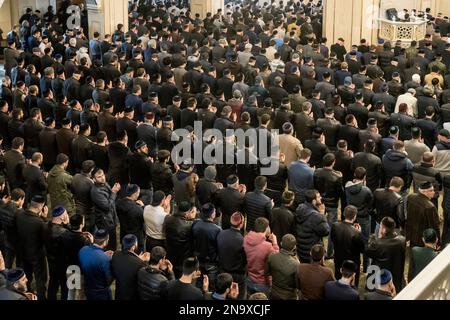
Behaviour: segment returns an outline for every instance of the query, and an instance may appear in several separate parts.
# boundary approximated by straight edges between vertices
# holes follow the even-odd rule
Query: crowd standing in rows
[[[347,52],[344,38],[331,45],[322,34],[322,3],[312,0],[263,3],[247,0],[201,18],[171,3],[130,2],[129,31],[119,24],[114,34],[94,34],[89,40],[86,28],[66,29],[64,10],[58,13],[28,10],[7,35],[8,47],[4,50],[5,71],[0,94],[1,194],[0,299],[101,300],[115,300],[255,299],[296,300],[390,300],[427,266],[449,242],[450,178],[450,23],[448,17],[426,15],[430,32],[425,39],[405,47],[400,43],[382,42],[371,44],[363,39]],[[176,166],[170,154],[176,144],[174,129],[187,129],[188,134],[177,138],[193,144],[200,141],[203,149],[233,150],[222,158],[244,156],[245,163],[227,162],[215,155],[216,165],[200,165],[187,160]],[[276,175],[262,176],[263,160],[259,146],[276,142],[272,129],[279,131],[280,152],[268,155],[281,163]],[[239,147],[230,129],[255,130],[261,138]],[[378,266],[376,288],[358,283],[370,265]],[[199,137],[193,129],[199,120],[203,129],[219,129],[225,138]],[[82,288],[68,289],[67,276],[78,269],[82,275]],[[326,266],[326,260],[334,261],[334,271]],[[443,219],[438,212],[442,205]]]

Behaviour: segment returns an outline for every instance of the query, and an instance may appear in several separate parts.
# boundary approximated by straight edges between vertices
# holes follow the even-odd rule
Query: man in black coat
[[[31,199],[34,195],[38,195],[46,197],[47,193],[47,187],[46,176],[47,174],[42,172],[41,166],[43,162],[43,155],[40,153],[34,153],[31,159],[31,163],[26,166],[23,171],[23,175],[26,185],[26,198],[25,203],[28,204]]]
[[[28,210],[19,213],[16,220],[18,239],[23,260],[23,264],[26,275],[29,280],[28,287],[30,288],[33,281],[33,276],[35,277],[37,294],[39,300],[46,300],[47,267],[45,248],[45,236],[47,227],[46,222],[46,218],[49,210],[45,204],[45,199],[41,196],[34,196],[29,206]]]
[[[23,175],[23,169],[25,166],[25,158],[23,154],[24,144],[25,143],[23,139],[19,137],[15,137],[12,142],[12,149],[7,151],[3,156],[3,160],[5,164],[6,173],[6,177],[9,184],[10,189],[21,188],[23,189],[24,184]]]
[[[306,141],[311,139],[312,135],[313,128],[315,127],[315,121],[311,111],[312,111],[312,104],[309,102],[305,102],[302,106],[302,112],[296,114],[294,120],[294,124],[295,132],[297,137],[301,142],[304,145]]]
[[[59,129],[56,134],[56,143],[58,151],[58,154],[62,153],[67,155],[67,156],[71,157],[71,144],[73,140],[76,136],[78,132],[77,130],[72,131],[71,127],[72,123],[70,119],[66,118],[65,117],[62,121],[62,128]]]
[[[193,241],[192,226],[196,213],[196,208],[192,206],[192,204],[188,202],[181,202],[178,207],[178,212],[173,215],[167,215],[164,221],[163,228],[166,238],[166,242],[167,256],[174,266],[174,272],[177,278],[181,277],[183,262],[188,257],[191,257],[193,253]]]
[[[118,140],[109,144],[107,148],[108,148],[109,165],[108,175],[108,179],[112,184],[116,183],[120,183],[122,185],[127,185],[129,182],[129,173],[128,164],[127,160],[131,152],[127,145],[128,143],[128,137],[127,132],[123,131],[118,133]]]
[[[136,253],[138,246],[138,241],[135,235],[130,234],[122,238],[122,250],[114,253],[111,260],[111,270],[116,281],[116,291],[115,300],[122,300],[134,301],[139,299],[138,291],[138,272],[141,268],[145,268],[150,258],[150,253],[143,253],[138,256]]]
[[[73,75],[73,76],[64,81],[63,88],[63,94],[67,99],[69,101],[75,100],[79,100],[81,99],[80,94],[80,88],[81,86],[79,81],[81,78],[81,71],[77,70],[76,70]]]
[[[109,140],[111,141],[115,141],[117,137],[116,124],[117,118],[119,118],[119,116],[114,117],[113,112],[115,105],[111,104],[107,104],[104,108],[102,112],[99,113],[97,119],[98,123],[99,131],[104,131],[107,135]],[[121,117],[124,114],[120,114]]]
[[[224,69],[223,73],[223,77],[218,79],[217,82],[218,87],[222,89],[224,93],[225,99],[227,101],[233,98],[233,92],[232,88],[234,84],[234,78],[231,73],[232,72],[228,69]]]
[[[338,215],[339,201],[343,205],[344,192],[342,178],[342,173],[335,171],[334,167],[336,159],[333,153],[324,155],[323,162],[324,167],[316,170],[314,174],[314,188],[319,191],[322,197],[322,200],[326,208],[328,224],[331,226],[338,221]],[[329,239],[327,251],[327,256],[332,257],[334,252],[333,249],[333,243]]]
[[[132,107],[126,107],[124,113],[124,117],[117,120],[116,124],[116,128],[117,132],[119,132],[126,131],[126,132],[128,136],[128,147],[133,150],[137,141],[137,123],[133,120],[134,116],[134,111]]]
[[[66,283],[67,281],[66,271],[67,273],[65,253],[62,240],[64,234],[68,231],[64,226],[69,224],[69,216],[66,210],[62,207],[56,207],[52,212],[52,219],[48,224],[45,245],[49,270],[49,276],[48,299],[53,301],[57,300],[57,293],[61,287],[61,300],[67,300],[68,296],[68,291]]]
[[[45,127],[39,134],[39,150],[43,153],[44,157],[43,167],[45,171],[49,172],[56,162],[56,157],[58,154],[58,148],[56,142],[56,134],[57,130],[55,128],[55,120],[52,118],[46,118],[45,121]]]
[[[395,222],[392,218],[386,217],[381,222],[381,224],[378,239],[370,241],[369,245],[366,251],[367,256],[372,259],[372,264],[377,266],[381,269],[386,269],[391,271],[393,275],[393,281],[397,291],[399,292],[403,289],[405,284],[404,274],[406,247],[406,241],[405,237],[395,234]]]
[[[362,129],[366,129],[367,127],[368,115],[369,111],[365,105],[364,102],[364,98],[362,93],[361,92],[357,92],[355,96],[356,102],[352,104],[350,104],[347,108],[347,113],[353,115],[356,119],[358,124],[358,128]]]
[[[222,227],[224,230],[230,228],[230,219],[232,215],[236,212],[242,212],[243,208],[244,199],[246,190],[240,188],[238,176],[233,175],[227,178],[227,187],[219,191],[216,197],[216,203],[217,207],[221,214],[222,218]]]
[[[295,235],[295,222],[294,215],[292,209],[294,202],[295,198],[295,194],[290,191],[285,191],[282,196],[282,205],[279,207],[273,209],[271,219],[270,226],[272,231],[278,239],[282,239],[285,235],[290,234]]]
[[[355,153],[359,151],[359,133],[360,131],[358,127],[357,121],[354,115],[352,114],[348,114],[345,119],[346,125],[340,127],[338,135],[339,139],[345,140],[347,143],[349,151],[350,150]]]
[[[26,144],[26,154],[29,156],[35,152],[39,151],[39,133],[43,130],[44,126],[42,124],[42,114],[39,108],[33,108],[30,112],[30,117],[26,120],[24,122],[22,126],[23,136],[25,140]]]
[[[233,276],[233,280],[239,285],[239,295],[238,299],[242,300],[246,298],[246,278],[247,260],[243,245],[244,238],[241,232],[245,224],[245,219],[241,212],[235,212],[230,219],[231,228],[226,230],[221,231],[217,237],[217,246],[219,258],[219,264],[220,272],[225,272],[230,274]]]
[[[138,185],[140,189],[140,199],[145,205],[149,205],[151,203],[152,199],[153,190],[151,173],[152,169],[152,162],[149,158],[149,149],[147,145],[144,141],[140,140],[135,145],[136,152],[129,156],[128,160],[129,164],[129,169],[130,183]]]
[[[142,252],[144,248],[144,230],[143,209],[144,205],[142,201],[138,200],[140,194],[140,190],[138,186],[134,184],[130,184],[126,189],[125,196],[124,198],[120,199],[116,202],[116,209],[117,213],[120,223],[120,233],[121,239],[128,234],[134,235],[138,241],[138,251]]]
[[[361,232],[361,227],[356,222],[358,210],[353,206],[347,206],[344,211],[344,221],[334,223],[331,227],[330,238],[334,245],[335,277],[339,279],[342,277],[341,272],[341,268],[345,260],[352,260],[357,266],[355,282],[355,286],[358,287],[359,283],[361,256],[365,249],[365,244]]]
[[[88,124],[84,124],[80,126],[79,134],[72,140],[71,147],[72,160],[74,168],[79,172],[81,170],[83,162],[92,158],[92,141],[88,138],[91,134],[91,129]]]
[[[310,166],[313,167],[319,168],[323,166],[322,162],[324,157],[329,151],[328,147],[325,144],[325,138],[323,130],[318,127],[313,130],[312,139],[305,142],[305,148],[311,150],[312,154],[310,162]]]
[[[159,97],[159,104],[160,104],[162,108],[167,108],[172,102],[172,100],[179,92],[175,84],[174,74],[170,73],[167,77],[167,81],[162,85],[158,95]]]
[[[395,221],[397,229],[404,228],[405,216],[404,201],[400,193],[404,185],[404,181],[398,177],[394,177],[390,182],[389,187],[385,188],[381,188],[374,191],[374,203],[376,211],[376,220],[378,229],[381,222],[385,217],[390,217]]]
[[[364,151],[356,154],[353,159],[352,166],[352,171],[359,167],[362,167],[366,169],[366,183],[367,187],[373,191],[380,188],[383,175],[382,163],[380,158],[374,153],[375,149],[375,143],[372,139],[366,142],[364,147]]]

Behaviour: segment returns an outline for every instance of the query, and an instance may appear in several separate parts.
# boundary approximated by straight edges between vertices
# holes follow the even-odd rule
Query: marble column
[[[201,18],[205,18],[207,13],[210,12],[213,14],[217,13],[218,8],[219,9],[224,9],[224,0],[191,0],[191,8],[192,16],[193,16],[198,13],[199,13]]]
[[[111,34],[115,31],[118,24],[124,24],[124,30],[128,30],[128,0],[88,0],[87,4],[89,27],[90,38],[96,30],[101,34]]]

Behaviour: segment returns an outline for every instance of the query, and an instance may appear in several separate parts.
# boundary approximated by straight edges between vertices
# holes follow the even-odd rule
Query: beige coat
[[[291,135],[288,135],[284,134],[279,136],[280,148],[280,152],[284,154],[285,154],[286,159],[285,160],[285,164],[288,168],[292,162],[299,160],[301,150],[303,150],[303,147],[300,141],[296,138]]]

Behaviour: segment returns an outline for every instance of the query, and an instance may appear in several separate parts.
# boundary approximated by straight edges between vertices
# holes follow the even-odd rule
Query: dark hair
[[[366,177],[367,173],[366,169],[362,167],[357,167],[354,173],[354,175],[355,179],[360,180],[364,180]]]
[[[355,206],[351,205],[348,205],[344,210],[344,216],[346,220],[350,220],[351,221],[357,216],[358,210]]]
[[[330,167],[336,161],[336,157],[333,153],[329,153],[325,155],[323,159],[323,166],[326,167]]]
[[[17,201],[25,198],[25,193],[22,189],[18,188],[12,190],[11,195],[11,200],[13,201]]]
[[[215,292],[218,294],[225,294],[228,288],[229,289],[230,288],[233,282],[233,278],[230,274],[226,273],[222,273],[217,276],[215,283]]]
[[[76,230],[80,228],[84,221],[84,216],[79,214],[74,214],[70,219],[70,225],[72,229],[72,230]]]
[[[149,263],[150,265],[154,265],[158,264],[160,260],[165,258],[167,253],[166,254],[166,250],[163,247],[157,246],[151,250],[150,260]]]
[[[257,191],[262,191],[267,185],[267,178],[263,176],[258,176],[255,180],[255,189],[259,190]]]
[[[305,193],[305,202],[311,204],[313,201],[317,199],[317,195],[320,193],[316,190],[307,190]]]
[[[18,149],[23,146],[24,146],[25,142],[23,138],[19,137],[15,137],[12,141],[12,148],[14,149]]]
[[[256,219],[255,223],[254,224],[254,231],[257,233],[264,233],[267,229],[269,226],[269,221],[265,218],[259,217],[261,218]]]
[[[183,265],[183,275],[189,275],[198,270],[200,265],[198,259],[194,257],[195,258],[188,258],[184,260]]]

